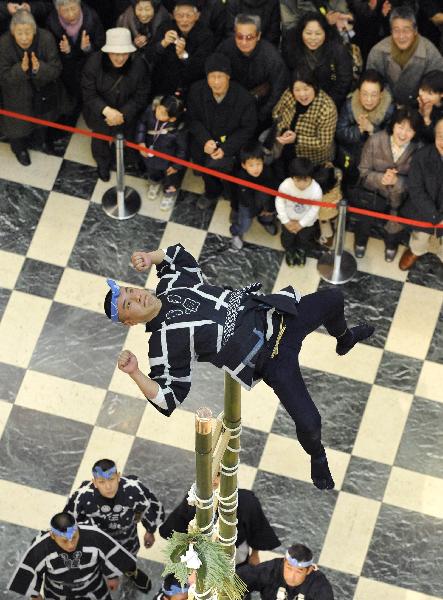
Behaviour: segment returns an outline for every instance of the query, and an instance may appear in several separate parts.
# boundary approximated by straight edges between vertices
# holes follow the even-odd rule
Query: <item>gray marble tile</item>
[[[442,364],[443,362],[443,306],[442,308],[433,335],[430,346],[428,351],[427,360],[428,360]]]
[[[33,538],[37,535],[38,531],[0,520],[0,597],[3,599],[12,598],[16,599],[20,597],[14,592],[7,591],[6,587],[23,555],[29,547]]]
[[[410,393],[414,393],[416,388],[417,382],[423,365],[423,361],[395,353],[390,352],[385,350],[378,369],[375,383],[381,386],[387,387]]]
[[[262,471],[259,471],[255,479],[253,490],[259,498],[264,512],[282,543],[281,547],[274,551],[284,551],[290,544],[299,543],[307,545],[318,559],[335,505],[338,492],[334,490],[328,491],[320,491],[311,484]]]
[[[2,250],[25,255],[27,252],[48,196],[49,192],[36,188],[0,179],[0,247]]]
[[[241,436],[241,449],[240,459],[242,463],[254,467],[258,467],[260,462],[264,447],[266,443],[268,435],[267,433],[243,426]]]
[[[317,407],[322,418],[322,433],[323,443],[327,446],[341,451],[351,453],[371,388],[369,384],[308,368],[303,368],[302,373],[309,392]],[[296,439],[296,434],[294,422],[280,403],[272,427],[272,432]]]
[[[439,597],[443,596],[443,579],[441,575],[443,566],[443,556],[441,551],[443,535],[443,520],[388,505],[382,505],[363,569],[362,575],[369,578],[434,596]]]
[[[443,264],[436,255],[428,253],[419,259],[411,269],[408,274],[407,281],[416,284],[421,285],[443,291]]]
[[[359,578],[355,576],[322,566],[319,565],[321,571],[325,574],[332,586],[335,598],[338,600],[353,600],[354,594]]]
[[[123,325],[111,323],[106,316],[55,302],[51,306],[49,313],[31,358],[30,368],[53,375],[99,387],[107,388],[113,375],[118,355],[121,350],[128,331]]]
[[[0,321],[2,317],[7,304],[9,300],[11,294],[11,290],[4,288],[0,288]]]
[[[370,498],[375,500],[382,501],[387,483],[391,470],[391,466],[377,462],[364,459],[352,455],[351,457],[342,487],[343,491]]]
[[[195,478],[195,456],[193,452],[143,439],[136,437],[124,470],[125,474],[132,474],[138,476],[157,496],[163,503],[167,513],[177,506],[186,494]]]
[[[204,230],[208,228],[215,209],[215,205],[204,210],[199,209],[197,206],[197,201],[200,196],[194,193],[182,190],[179,193],[174,207],[169,220],[176,223]]]
[[[143,249],[150,250],[158,248],[166,225],[165,222],[139,215],[128,220],[120,221],[108,217],[99,204],[91,203],[85,216],[77,239],[70,257],[69,266],[76,269],[89,272],[106,277],[111,277],[142,286],[146,283],[147,275],[138,273],[130,266],[130,258],[133,251],[137,249]]]
[[[404,468],[437,477],[443,478],[443,404],[429,400],[416,397],[413,401],[403,433],[396,459],[395,464]]]
[[[49,263],[28,258],[26,258],[18,278],[15,289],[28,293],[48,298],[53,298],[58,286],[64,270],[63,268]]]
[[[146,401],[138,398],[134,398],[113,392],[108,392],[102,405],[96,424],[102,427],[131,435],[135,435],[137,431],[146,406]]]
[[[262,291],[271,292],[283,258],[283,252],[263,247],[253,244],[245,243],[241,252],[236,251],[231,248],[230,239],[219,235],[208,233],[198,261],[204,273],[213,284],[237,288],[258,281],[263,284]]]
[[[6,401],[13,403],[15,399],[22,382],[25,373],[25,369],[4,363],[0,363],[0,399]]]
[[[378,347],[384,347],[386,340],[402,289],[404,283],[362,272],[357,272],[353,280],[341,286],[345,299],[345,313],[349,326],[353,326],[364,320],[375,327],[375,332],[365,343]],[[318,289],[331,286],[328,282],[321,281]]]
[[[67,495],[71,488],[90,436],[93,427],[86,424],[14,405],[0,441],[0,478],[52,492],[59,494]]]
[[[194,413],[200,407],[205,406],[211,409],[215,417],[223,411],[224,395],[224,375],[223,371],[209,363],[195,362],[193,369],[191,390],[184,403],[181,408]]]
[[[97,168],[67,160],[63,160],[52,190],[68,195],[89,200],[92,195],[98,179]]]

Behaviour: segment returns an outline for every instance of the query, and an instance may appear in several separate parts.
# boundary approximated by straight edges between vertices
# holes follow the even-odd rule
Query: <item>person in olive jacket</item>
[[[137,49],[132,43],[130,29],[122,28],[113,28],[106,31],[106,43],[101,52],[94,53],[88,60],[84,68],[82,78],[83,112],[86,123],[93,131],[114,136],[117,132],[122,132],[126,139],[131,139],[138,114],[146,108],[150,91],[150,83],[144,61],[138,56],[131,56]],[[93,138],[91,144],[92,154],[97,163],[99,177],[104,181],[109,181],[112,152],[109,142]]]

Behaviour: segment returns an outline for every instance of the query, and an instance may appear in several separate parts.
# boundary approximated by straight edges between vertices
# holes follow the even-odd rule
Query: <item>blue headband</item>
[[[302,568],[306,568],[310,566],[312,566],[313,562],[313,559],[312,559],[308,561],[299,561],[295,558],[291,557],[288,551],[287,551],[285,555],[285,558],[291,566],[296,567]]]
[[[119,322],[118,307],[117,300],[120,294],[120,286],[112,279],[107,278],[107,283],[111,289],[112,293],[111,304],[111,320],[115,322]]]
[[[172,584],[169,589],[165,589],[163,586],[162,589],[163,593],[167,596],[170,596],[178,594],[187,592],[189,590],[189,586],[180,587],[180,586],[173,584]]]
[[[115,474],[117,472],[117,468],[114,464],[114,466],[107,470],[106,471],[102,469],[102,468],[98,466],[94,468],[92,472],[94,477],[101,477],[106,479],[110,479],[114,473]]]
[[[53,534],[64,538],[70,541],[71,541],[73,537],[77,531],[78,528],[76,524],[75,525],[68,527],[66,531],[61,531],[51,526],[51,530]]]

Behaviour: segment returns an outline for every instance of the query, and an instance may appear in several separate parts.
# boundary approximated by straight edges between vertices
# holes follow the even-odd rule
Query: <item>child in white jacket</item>
[[[282,224],[281,243],[286,252],[285,256],[288,266],[304,265],[306,261],[306,249],[314,242],[316,229],[315,224],[318,219],[319,206],[299,203],[276,196],[276,203],[277,215]],[[289,177],[283,181],[279,187],[279,191],[298,198],[321,201],[323,194],[320,186],[313,178],[314,166],[308,158],[294,158],[289,165]]]

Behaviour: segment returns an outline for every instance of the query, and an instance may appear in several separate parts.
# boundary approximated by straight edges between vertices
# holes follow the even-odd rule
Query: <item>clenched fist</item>
[[[135,251],[131,257],[131,262],[133,267],[139,272],[147,272],[153,264],[152,259],[149,253],[144,252],[140,251]]]
[[[118,360],[118,368],[122,371],[128,374],[131,374],[138,370],[138,361],[136,357],[133,353],[128,350],[125,350],[120,353]]]

